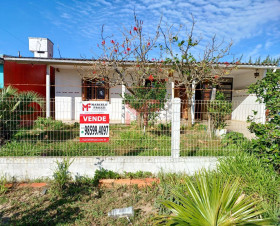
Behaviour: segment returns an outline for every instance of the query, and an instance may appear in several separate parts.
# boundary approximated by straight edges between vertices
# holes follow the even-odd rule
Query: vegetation
[[[20,92],[16,89],[11,86],[9,86],[0,91],[0,132],[1,130],[0,139],[0,145],[11,139],[14,135],[21,127],[28,126],[30,122],[28,116],[32,116],[35,111],[39,112],[44,106],[44,102],[37,93],[33,92]]]
[[[217,91],[216,95],[215,100],[210,101],[209,105],[207,110],[208,110],[210,117],[211,123],[213,127],[214,130],[219,129],[224,129],[226,126],[226,119],[228,115],[232,112],[232,103],[226,100],[226,99],[223,93],[219,91]]]
[[[110,138],[109,142],[103,143],[79,143],[79,123],[70,124],[55,120],[43,118],[39,117],[31,128],[22,128],[15,134],[12,140],[1,147],[1,156],[121,156],[170,156],[171,152],[171,123],[161,123],[150,126],[144,134],[140,127],[134,123],[130,125],[110,125]],[[190,128],[182,124],[181,129],[181,156],[216,156],[229,155],[237,149],[231,146],[226,146],[222,144],[220,139],[214,138],[210,138],[207,133],[207,129],[206,125],[196,124]]]
[[[280,211],[280,177],[278,173],[272,167],[268,167],[263,161],[252,154],[249,154],[245,152],[239,152],[233,156],[219,159],[219,163],[217,171],[220,175],[226,178],[239,178],[240,182],[240,185],[245,193],[245,194],[253,196],[257,199],[261,199],[263,207],[266,211],[262,216],[272,219],[279,224]]]
[[[176,188],[171,191],[175,199],[171,201],[163,201],[163,205],[172,211],[173,215],[166,215],[157,217],[156,220],[157,224],[164,225],[231,225],[246,224],[263,225],[271,222],[269,220],[260,218],[260,215],[264,213],[265,211],[262,207],[259,200],[250,196],[245,196],[240,188],[239,179],[225,178],[217,174],[216,175],[205,171],[206,172],[201,172],[195,175],[194,178],[186,177],[183,183],[185,183],[185,189],[180,189]]]
[[[164,82],[159,81],[155,81],[154,82],[152,78],[147,82],[148,84],[138,86],[140,87],[134,88],[130,88],[132,89],[134,94],[129,93],[125,93],[124,96],[124,103],[129,105],[131,108],[135,109],[140,116],[138,119],[141,120],[140,127],[143,123],[146,127],[147,126],[149,121],[155,122],[156,118],[159,114],[158,112],[163,109],[166,101],[166,94],[167,92],[166,87],[166,83]]]
[[[274,58],[269,55],[263,60],[261,57],[259,57],[256,59],[255,59],[254,63],[257,64],[268,64],[279,65],[280,61],[280,57],[276,58]],[[251,64],[253,63],[253,61],[251,57],[250,56],[248,63]]]
[[[258,81],[254,84],[250,85],[249,89],[249,93],[255,93],[257,96],[257,101],[260,103],[264,103],[266,108],[266,121],[264,124],[255,122],[253,117],[249,119],[251,123],[249,130],[255,134],[257,138],[252,141],[252,145],[250,151],[252,152],[269,164],[272,164],[277,171],[280,172],[280,101],[280,87],[279,89],[280,73],[278,72],[273,73],[269,72],[263,79]],[[254,115],[258,114],[254,111]]]
[[[63,194],[70,182],[72,178],[69,168],[73,161],[69,161],[71,160],[68,158],[64,158],[61,162],[57,161],[56,160],[57,167],[55,171],[54,172],[53,177],[54,179],[52,185],[52,191],[60,195],[64,195]]]

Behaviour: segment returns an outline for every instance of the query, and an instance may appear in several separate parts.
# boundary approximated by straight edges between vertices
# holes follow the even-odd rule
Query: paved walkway
[[[248,137],[246,138],[251,139],[255,137],[255,135],[249,131],[247,127],[251,124],[243,121],[228,120],[230,121],[227,121],[228,126],[226,127],[228,130],[228,132],[234,131],[235,132],[243,133],[245,137]]]

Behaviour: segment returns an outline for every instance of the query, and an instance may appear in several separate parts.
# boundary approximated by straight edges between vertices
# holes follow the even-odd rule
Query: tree
[[[257,138],[252,140],[252,146],[250,150],[267,163],[274,165],[275,170],[280,171],[280,101],[280,72],[268,72],[263,79],[258,81],[254,84],[250,85],[248,91],[252,94],[256,94],[258,103],[264,103],[266,108],[266,122],[263,124],[254,122],[254,117],[249,118],[250,123],[249,129],[253,134],[254,132]],[[258,112],[254,112],[255,116]]]
[[[155,112],[157,112],[164,108],[166,93],[167,93],[166,86],[165,82],[159,81],[153,81],[152,79],[148,81],[148,85],[146,87],[132,88],[132,90],[134,94],[124,94],[124,102],[137,111],[140,115],[139,120],[139,124],[141,128],[143,123],[145,127],[148,126],[148,122],[150,119],[154,119],[159,115]]]
[[[0,139],[0,144],[2,144],[8,140],[10,140],[13,136],[23,124],[21,124],[23,117],[27,115],[31,115],[36,109],[35,105],[39,105],[42,110],[44,107],[44,102],[38,94],[34,92],[28,91],[30,92],[20,92],[16,89],[11,86],[9,86],[1,90],[0,95],[0,132],[1,130]]]
[[[159,29],[161,21],[155,30],[154,35],[151,36],[144,31],[143,21],[138,19],[134,12],[134,25],[129,28],[124,28],[120,31],[121,37],[114,38],[114,34],[107,37],[104,32],[104,25],[102,26],[101,35],[101,43],[97,45],[101,53],[94,58],[93,63],[89,63],[89,67],[85,68],[80,67],[78,69],[82,78],[93,80],[104,80],[112,87],[118,85],[125,85],[126,89],[133,95],[135,94],[132,88],[139,87],[145,87],[145,81],[149,78],[156,80],[164,79],[167,77],[164,68],[165,67],[161,58],[161,53],[158,52],[158,58],[150,58],[150,54],[158,48],[156,46],[160,33]]]
[[[167,56],[165,62],[168,65],[172,66],[173,81],[176,81],[178,87],[182,87],[185,89],[185,93],[187,97],[188,111],[188,119],[191,119],[191,113],[192,97],[195,93],[195,88],[198,83],[209,83],[215,85],[219,84],[219,79],[229,74],[231,70],[235,69],[239,61],[232,63],[225,62],[224,64],[219,64],[224,57],[229,55],[229,52],[233,42],[231,42],[225,45],[223,41],[218,42],[215,35],[212,37],[211,41],[204,49],[202,56],[195,56],[195,49],[200,43],[201,39],[196,39],[194,36],[194,32],[195,22],[192,16],[192,23],[190,31],[185,33],[182,32],[182,26],[177,30],[174,31],[173,26],[170,26],[165,30],[161,28],[161,32],[164,38],[164,45],[163,47],[166,51]],[[190,124],[192,122],[188,120]]]
[[[168,76],[163,60],[161,58],[161,51],[158,52],[157,44],[160,33],[159,29],[161,21],[159,23],[152,36],[148,34],[144,31],[144,25],[143,21],[138,19],[134,12],[134,24],[129,28],[123,28],[121,31],[121,37],[115,37],[116,34],[110,36],[106,36],[104,30],[104,26],[102,27],[101,36],[101,43],[97,45],[101,52],[88,67],[79,67],[78,70],[82,78],[83,79],[89,81],[104,81],[109,87],[113,87],[117,85],[124,85],[129,92],[123,96],[126,104],[128,104],[141,114],[139,115],[146,126],[150,117],[156,110],[160,110],[164,105],[166,91],[165,89]],[[150,58],[150,54],[155,52],[159,53],[157,58]],[[151,81],[152,87],[147,87],[147,82]],[[155,102],[157,100],[157,105]]]

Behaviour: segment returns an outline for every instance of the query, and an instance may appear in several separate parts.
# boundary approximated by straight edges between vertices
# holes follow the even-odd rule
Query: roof
[[[91,63],[99,61],[100,60],[95,59],[75,58],[51,58],[31,57],[21,57],[15,56],[3,55],[3,59],[7,61],[14,61],[27,63],[42,64],[55,64],[59,65],[64,64],[74,64],[87,65]],[[279,69],[280,67],[274,64],[266,64],[242,63],[238,63],[238,67],[245,68],[275,68]],[[236,63],[220,62],[218,62],[214,64],[217,64],[225,66],[231,66],[236,65]],[[135,62],[136,61],[128,60],[127,61],[123,61],[124,63],[131,64]],[[153,64],[153,61],[149,61],[149,63]]]

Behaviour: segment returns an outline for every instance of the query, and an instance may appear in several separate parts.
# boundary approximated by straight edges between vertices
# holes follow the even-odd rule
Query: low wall
[[[178,158],[164,157],[79,157],[70,159],[74,161],[70,167],[70,170],[73,176],[86,176],[93,177],[96,170],[102,168],[121,173],[125,171],[128,172],[144,171],[156,174],[160,172],[168,173],[172,172],[177,173],[184,172],[190,175],[203,168],[210,169],[215,169],[217,162],[217,157],[182,157]],[[56,161],[62,161],[64,157],[0,157],[0,176],[5,176],[9,179],[14,178],[17,180],[29,180],[42,178],[51,178],[56,167]]]

